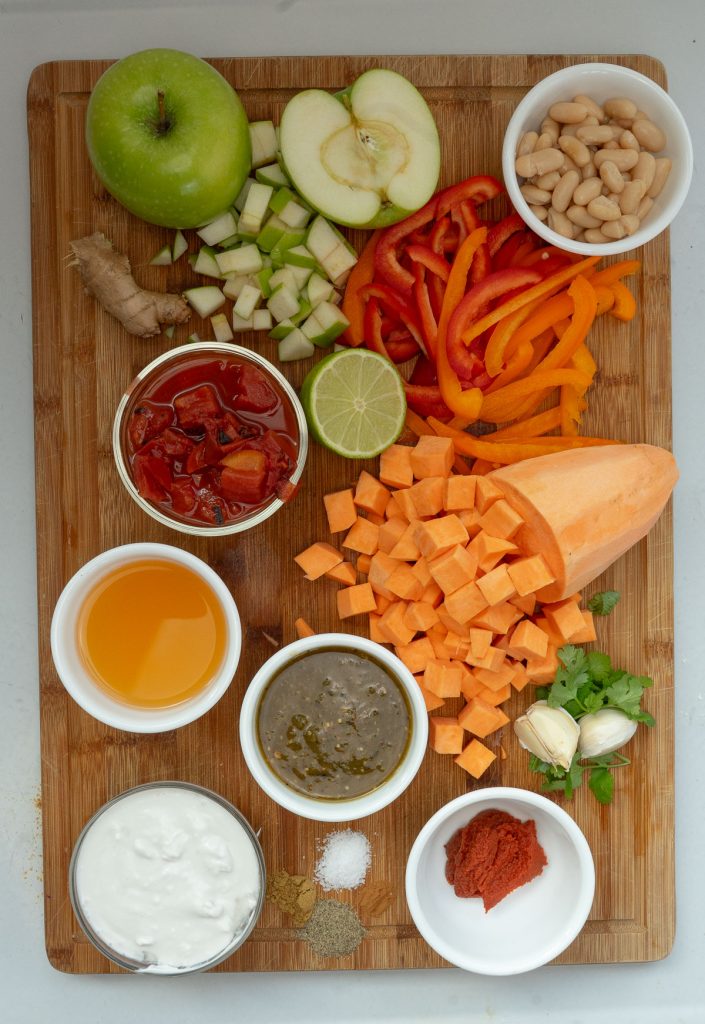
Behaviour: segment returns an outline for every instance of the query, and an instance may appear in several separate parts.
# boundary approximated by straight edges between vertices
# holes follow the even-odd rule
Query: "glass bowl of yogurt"
[[[240,811],[219,795],[198,785],[176,781],[148,783],[128,790],[103,805],[85,825],[75,845],[69,868],[69,893],[75,915],[89,941],[114,964],[130,972],[170,975],[206,971],[230,956],[245,942],[258,920],[264,901],[266,873],[264,858],[255,832]]]

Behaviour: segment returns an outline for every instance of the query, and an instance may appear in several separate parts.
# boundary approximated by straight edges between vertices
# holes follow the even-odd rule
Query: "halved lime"
[[[350,349],[334,353],[324,358],[309,372],[302,385],[301,400],[312,436],[321,444],[344,457],[359,459],[375,456],[394,443],[403,429],[406,411],[406,401],[402,380],[394,364],[380,355],[364,349]]]

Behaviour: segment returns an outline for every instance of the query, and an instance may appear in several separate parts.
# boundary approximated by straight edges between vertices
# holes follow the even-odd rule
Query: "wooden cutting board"
[[[268,869],[312,873],[317,843],[331,828],[301,820],[276,807],[251,781],[241,756],[237,736],[238,707],[248,681],[277,645],[294,640],[293,620],[301,614],[318,630],[337,628],[334,582],[308,584],[292,561],[294,554],[326,533],[322,494],[351,484],[361,468],[313,446],[298,498],[263,526],[230,539],[198,541],[160,527],[141,512],[125,493],[113,464],[110,436],[114,410],[125,387],[146,363],[195,329],[208,338],[208,328],[195,318],[169,339],[143,341],[130,337],[85,294],[67,259],[70,240],[101,229],[130,258],[138,280],[148,288],[177,291],[194,279],[185,258],[169,269],[146,266],[171,233],[138,222],[107,195],[92,174],[82,138],[88,94],[108,61],[46,63],[33,71],[28,92],[31,193],[39,631],[46,948],[52,965],[71,973],[115,971],[87,942],[75,920],[67,896],[67,870],[72,847],[86,819],[107,800],[133,785],[159,779],[183,779],[215,789],[238,806],[261,833]],[[53,668],[49,643],[51,613],[63,585],[84,562],[111,546],[145,539],[186,547],[210,563],[232,589],[244,623],[244,651],[238,673],[228,693],[208,715],[185,729],[150,737],[110,730],[85,714],[65,692]],[[646,704],[658,719],[655,730],[641,729],[630,751],[634,764],[618,773],[615,804],[599,807],[586,788],[567,806],[589,838],[597,868],[597,892],[589,922],[559,963],[647,961],[667,955],[674,934],[672,534],[670,508],[647,538],[619,561],[592,589],[617,588],[623,600],[609,619],[599,623],[599,644],[617,664],[656,679]],[[499,175],[504,126],[522,95],[542,77],[571,63],[602,59],[632,67],[664,84],[664,68],[651,57],[482,56],[255,58],[212,61],[238,91],[251,119],[278,118],[289,96],[305,87],[343,88],[367,68],[383,65],[405,74],[423,91],[437,120],[443,145],[442,186],[479,172]],[[253,937],[218,970],[251,971],[436,967],[445,964],[418,935],[405,904],[403,878],[408,851],[421,826],[441,805],[475,784],[449,759],[430,752],[415,782],[394,806],[356,825],[369,837],[374,851],[370,879],[392,883],[395,901],[381,918],[363,918],[368,934],[352,957],[322,960],[299,938],[277,908],[267,904]],[[590,345],[600,368],[585,424],[585,432],[671,447],[669,242],[666,234],[642,249],[643,272],[634,282],[640,315],[627,326],[604,316],[590,334]],[[510,730],[501,738],[508,755],[481,782],[539,788]],[[275,359],[275,343],[252,337],[243,341]],[[297,386],[309,366],[289,363],[284,371]],[[512,714],[529,703],[526,694],[513,697]],[[362,890],[342,896],[357,906]]]

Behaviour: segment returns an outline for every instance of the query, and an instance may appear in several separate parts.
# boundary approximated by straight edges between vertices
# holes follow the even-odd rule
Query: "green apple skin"
[[[203,226],[229,207],[239,193],[250,170],[251,151],[247,117],[235,90],[210,64],[188,53],[169,49],[149,49],[132,54],[109,67],[92,90],[86,117],[86,142],[91,163],[104,186],[128,210],[145,221],[166,227],[183,229]],[[163,92],[166,127],[160,126],[159,93]]]

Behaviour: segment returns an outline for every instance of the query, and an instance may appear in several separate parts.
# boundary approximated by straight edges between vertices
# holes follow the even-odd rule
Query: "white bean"
[[[655,173],[651,186],[648,190],[648,196],[653,199],[659,195],[671,171],[672,163],[671,158],[657,158],[655,161]]]
[[[588,114],[587,108],[580,103],[562,102],[558,102],[553,104],[549,109],[549,116],[555,121],[561,124],[574,124],[582,122]]]
[[[632,100],[624,97],[616,97],[607,100],[603,105],[604,112],[608,117],[618,119],[634,119],[638,108]]]
[[[551,193],[536,186],[530,183],[526,183],[520,187],[521,193],[528,204],[535,205],[544,205],[551,202]]]
[[[585,241],[594,244],[605,243],[610,241],[599,228],[593,228],[589,229],[585,229],[584,236]]]
[[[593,199],[601,194],[602,184],[602,180],[596,176],[583,181],[577,186],[573,195],[573,200],[575,204],[582,207],[586,206]]]
[[[540,151],[527,154],[516,159],[515,168],[518,175],[525,178],[531,178],[560,168],[563,164],[565,157],[559,149],[549,148]]]
[[[564,237],[573,239],[573,225],[570,220],[566,217],[564,213],[555,210],[551,207],[548,212],[548,226],[553,230]]]
[[[623,214],[629,215],[636,213],[640,202],[645,193],[645,183],[640,179],[636,179],[625,183],[619,199],[619,204]]]
[[[626,128],[621,134],[618,140],[619,146],[624,149],[633,149],[639,151],[640,148],[639,143],[633,132]]]
[[[642,199],[636,212],[637,217],[643,222],[654,205],[653,199],[646,195]]]
[[[635,214],[626,214],[621,218],[621,222],[625,228],[626,234],[631,235],[635,233],[640,226],[640,218]]]
[[[624,187],[624,182],[620,172],[614,162],[606,159],[599,167],[599,173],[601,179],[611,192],[620,194]]]
[[[606,237],[612,240],[619,240],[626,235],[626,230],[620,219],[609,222],[605,222],[602,226],[601,230]]]
[[[533,152],[538,138],[537,132],[533,131],[528,131],[522,135],[519,141],[516,152],[517,157],[529,154]]]
[[[565,212],[570,204],[573,194],[581,179],[580,175],[578,171],[568,171],[562,177],[560,181],[554,188],[551,199],[551,204],[554,210],[561,213]]]
[[[557,142],[560,134],[560,127],[558,123],[550,117],[548,115],[542,122],[540,129],[540,134],[548,134],[551,136],[554,146]]]
[[[648,151],[653,152],[658,152],[664,149],[666,145],[666,137],[663,131],[659,127],[649,120],[635,119],[632,126],[632,132],[642,147]]]
[[[535,205],[529,204],[529,208],[534,215],[538,220],[543,221],[547,220],[548,212],[548,207],[544,205],[539,206]]]
[[[642,180],[645,185],[645,191],[648,192],[652,185],[654,180],[656,169],[656,161],[652,154],[642,151],[639,155],[637,160],[631,171],[632,175],[632,180]]]
[[[587,164],[591,158],[590,152],[586,145],[576,137],[568,136],[563,133],[558,141],[560,149],[568,156],[569,156],[577,167],[581,168]]]
[[[555,144],[555,140],[552,134],[548,132],[544,132],[539,135],[534,148],[534,152],[553,147]]]
[[[582,228],[598,228],[602,224],[602,220],[590,215],[585,207],[580,205],[573,205],[566,210],[566,215],[572,223]]]
[[[593,216],[603,221],[609,221],[618,220],[622,214],[618,204],[607,197],[603,196],[598,196],[587,204],[587,211]]]
[[[599,171],[601,164],[608,160],[614,163],[614,164],[620,172],[631,170],[637,163],[639,159],[639,155],[636,150],[619,149],[618,147],[614,149],[610,148],[602,148],[595,153],[593,159],[596,167]]]
[[[556,184],[557,184],[561,177],[560,173],[557,171],[553,171],[546,174],[538,176],[533,183],[540,188],[545,190],[552,191]]]
[[[607,125],[598,125],[596,126],[579,126],[576,132],[576,137],[582,142],[587,145],[601,145],[614,139],[613,129]]]
[[[585,107],[591,115],[597,118],[598,122],[603,122],[606,118],[604,110],[591,97],[582,94],[573,97],[573,102],[578,103]]]

